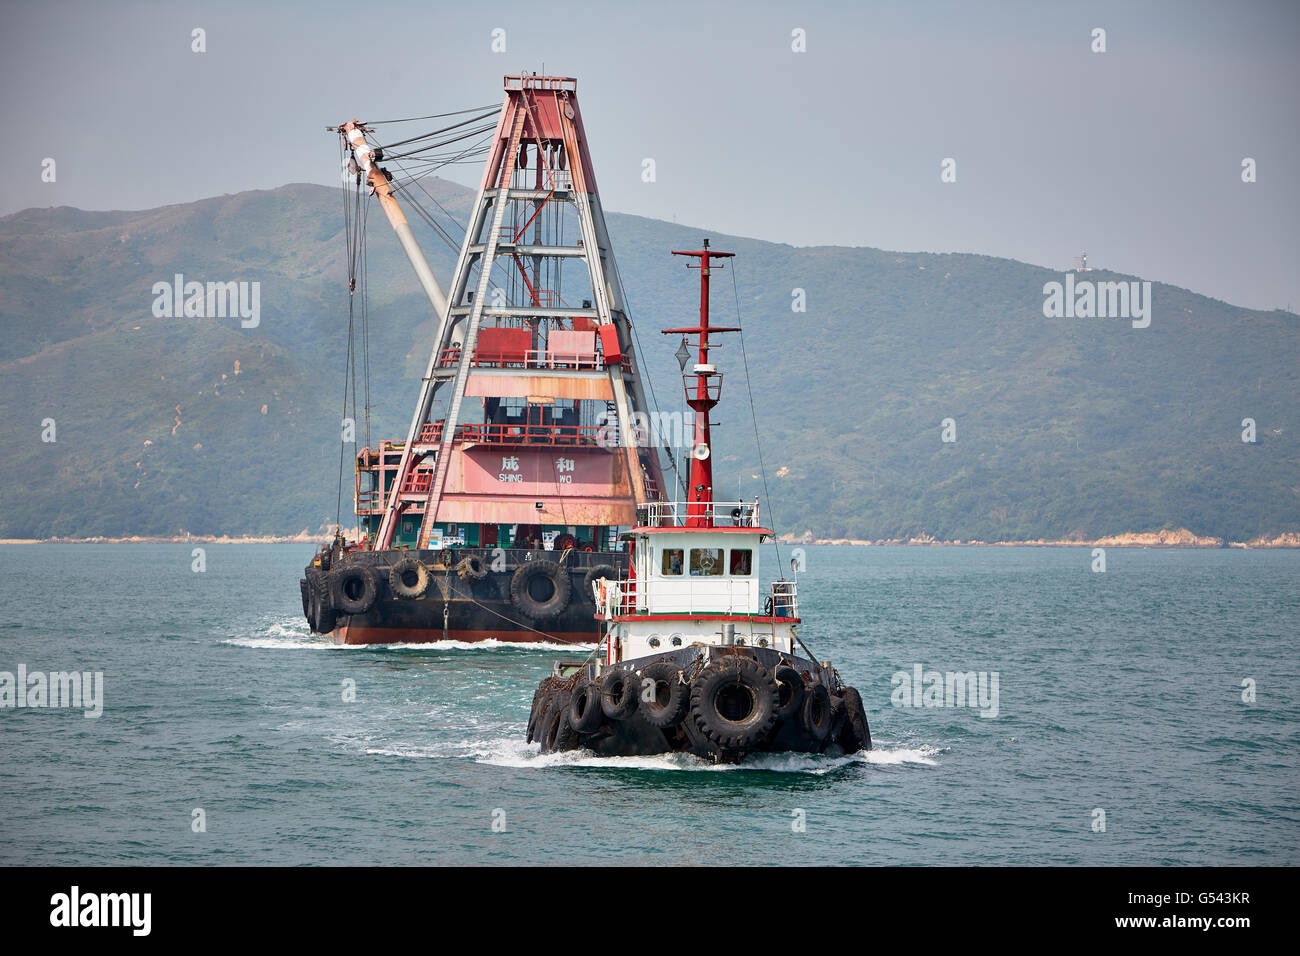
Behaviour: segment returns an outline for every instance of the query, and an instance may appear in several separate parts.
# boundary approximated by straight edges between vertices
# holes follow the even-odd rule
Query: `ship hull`
[[[613,552],[557,552],[495,549],[458,549],[451,551],[352,551],[324,555],[326,568],[319,566],[320,556],[307,568],[304,580],[304,613],[312,630],[344,645],[450,642],[593,645],[600,639],[590,581],[607,573],[610,578],[626,570],[627,555]],[[414,561],[421,563],[428,578],[419,595],[401,594],[394,587],[394,565]],[[353,585],[363,607],[348,607],[347,585]],[[372,577],[374,597],[368,601],[362,574]]]

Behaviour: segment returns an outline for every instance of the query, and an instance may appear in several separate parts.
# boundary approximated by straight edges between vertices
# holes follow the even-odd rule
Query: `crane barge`
[[[505,77],[503,101],[454,271],[444,293],[402,212],[373,129],[354,119],[337,127],[356,187],[377,199],[410,262],[435,318],[437,331],[406,437],[369,444],[356,454],[353,492],[358,531],[351,541],[341,531],[312,558],[300,582],[304,614],[312,630],[347,644],[456,641],[596,643],[592,582],[626,572],[629,560],[620,532],[636,523],[636,502],[660,500],[664,483],[661,450],[645,437],[649,408],[627,307],[603,213],[573,78],[524,74]]]

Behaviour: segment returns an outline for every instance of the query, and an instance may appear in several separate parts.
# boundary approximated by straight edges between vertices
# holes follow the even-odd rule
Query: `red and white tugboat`
[[[719,762],[737,762],[749,753],[784,751],[822,753],[836,746],[849,754],[870,748],[870,733],[860,694],[845,684],[829,661],[817,661],[798,638],[798,602],[795,582],[781,579],[760,587],[759,545],[774,534],[760,523],[758,502],[716,502],[713,497],[709,414],[719,401],[722,375],[709,359],[710,335],[740,330],[709,325],[709,280],[714,261],[734,254],[709,250],[707,239],[702,250],[673,252],[698,259],[701,278],[700,317],[698,327],[663,330],[665,334],[698,335],[698,363],[682,375],[694,425],[688,501],[640,504],[637,525],[623,535],[632,553],[627,575],[619,580],[600,579],[591,584],[605,635],[592,660],[559,662],[535,692],[528,728],[528,742],[539,741],[542,753],[583,748],[608,756],[686,752]]]

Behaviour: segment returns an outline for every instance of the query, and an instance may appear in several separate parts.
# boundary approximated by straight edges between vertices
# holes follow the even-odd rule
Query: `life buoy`
[[[639,695],[639,711],[642,717],[653,726],[660,729],[669,729],[677,726],[684,718],[689,707],[691,684],[682,680],[682,670],[669,660],[654,662],[643,669],[641,675],[643,682],[653,682],[653,690]]]
[[[777,683],[771,672],[758,661],[748,657],[728,656],[712,662],[694,679],[691,692],[691,715],[699,731],[712,742],[725,749],[746,751],[758,746],[775,726],[777,719],[778,693]]]
[[[787,664],[781,664],[774,670],[774,677],[778,684],[778,720],[785,721],[797,715],[804,701],[805,687],[802,676],[797,669]]]
[[[422,562],[412,556],[406,556],[391,566],[388,577],[389,585],[394,594],[403,599],[418,599],[426,593],[430,582],[429,572]]]
[[[631,716],[638,709],[638,692],[640,688],[640,681],[633,670],[615,669],[605,673],[600,683],[601,708],[604,715],[611,720],[623,720]]]
[[[588,681],[578,685],[569,702],[569,723],[573,730],[582,734],[590,734],[599,728],[603,719],[600,690],[596,683]]]
[[[517,610],[529,617],[539,621],[552,619],[559,616],[568,605],[571,595],[571,580],[568,572],[553,561],[539,560],[522,563],[511,577],[510,592],[512,603]],[[534,579],[545,576],[551,584],[552,592],[546,599],[534,597],[532,591]]]
[[[370,567],[351,566],[342,568],[331,573],[333,605],[345,614],[354,615],[367,613],[374,605],[378,596],[378,581],[376,572]]]
[[[814,742],[820,743],[826,740],[831,730],[832,712],[830,697],[824,685],[815,682],[806,695],[801,713],[801,723],[804,729],[812,738]]]

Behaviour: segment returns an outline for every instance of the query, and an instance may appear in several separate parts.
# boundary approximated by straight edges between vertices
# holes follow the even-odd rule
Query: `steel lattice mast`
[[[624,525],[634,523],[634,503],[658,499],[663,483],[658,450],[638,448],[637,414],[649,413],[625,303],[600,202],[572,78],[524,75],[505,77],[505,100],[443,309],[439,309],[413,239],[402,242],[440,318],[438,331],[394,481],[387,490],[384,512],[372,548],[390,548],[399,521],[408,516],[421,516],[417,547],[426,548],[438,520],[519,522],[535,520],[526,507],[551,524]],[[484,456],[472,454],[466,430],[481,426],[462,424],[462,406],[467,395],[523,398],[540,401],[605,399],[616,420],[616,448],[623,466],[603,496],[533,494],[527,502],[509,502],[510,487],[474,488],[472,476]],[[534,361],[540,328],[558,328],[565,320],[596,331],[601,357],[589,368],[580,361],[557,370],[550,358]],[[555,290],[543,288],[544,263],[583,262],[592,297],[577,308],[564,302]],[[480,332],[528,327],[535,343],[524,362],[483,362]],[[541,218],[546,210],[572,209],[581,236],[575,245],[556,244],[543,234]],[[373,174],[358,123],[340,128],[386,207],[396,209],[383,170]],[[497,263],[522,282],[515,302],[493,278]],[[609,448],[566,448],[568,467],[585,461],[591,472],[593,450],[611,454]],[[446,401],[446,417],[436,422],[430,419],[439,392]],[[420,466],[432,455],[432,472]]]

